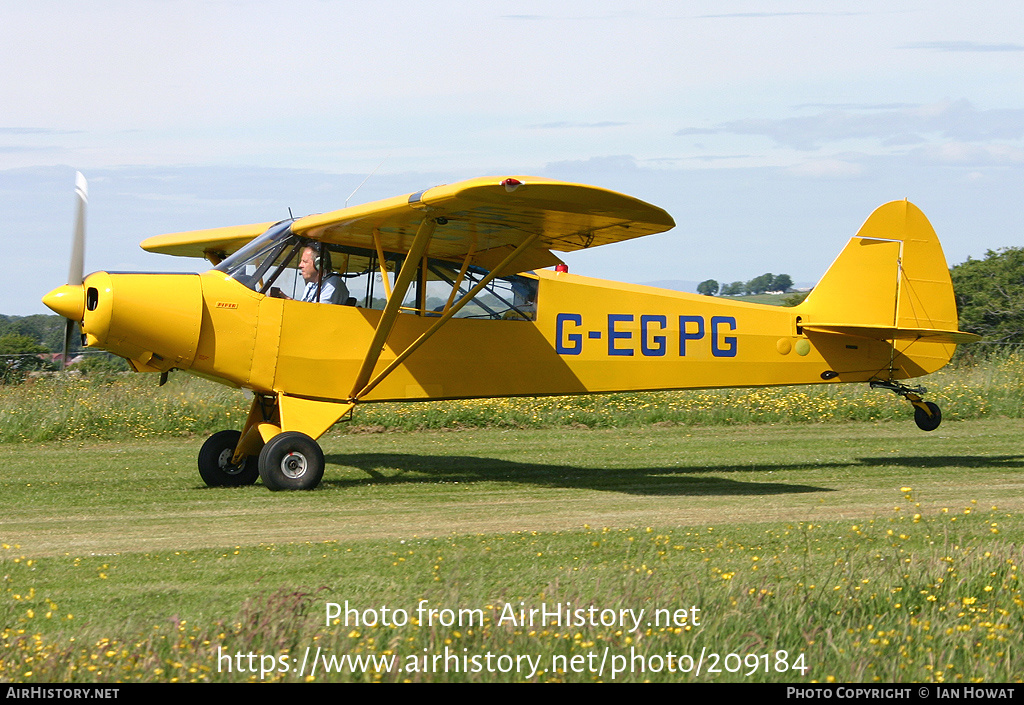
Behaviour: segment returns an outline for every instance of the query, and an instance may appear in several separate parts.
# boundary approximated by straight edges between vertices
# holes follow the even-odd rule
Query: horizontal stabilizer
[[[969,332],[920,328],[899,328],[890,326],[851,325],[847,324],[815,324],[802,326],[804,331],[836,334],[881,340],[925,340],[929,342],[959,344],[975,342],[981,338],[977,335]]]

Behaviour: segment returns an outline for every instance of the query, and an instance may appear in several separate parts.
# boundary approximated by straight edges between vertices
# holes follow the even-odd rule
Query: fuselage
[[[415,400],[865,381],[881,377],[902,378],[933,371],[947,362],[951,346],[916,342],[910,351],[891,341],[804,332],[803,309],[746,303],[541,270],[534,275],[538,280],[535,318],[452,319],[359,401]],[[89,345],[125,357],[140,371],[182,370],[261,393],[343,401],[351,399],[355,379],[382,314],[381,310],[287,300],[259,294],[217,270],[198,274],[124,274],[100,272],[88,276],[81,290],[85,300],[82,327]],[[437,320],[421,312],[400,314],[375,369],[382,369]]]

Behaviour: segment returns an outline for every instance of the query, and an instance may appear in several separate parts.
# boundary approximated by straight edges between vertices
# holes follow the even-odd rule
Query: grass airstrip
[[[731,421],[648,418],[645,406],[699,409],[700,398],[604,399],[614,413],[591,401],[563,402],[544,418],[546,400],[522,401],[514,422],[485,425],[420,418],[417,432],[400,430],[414,412],[396,408],[374,419],[358,419],[321,439],[329,468],[318,491],[273,494],[262,487],[206,488],[194,467],[201,436],[180,438],[168,431],[104,433],[85,423],[67,438],[0,442],[4,511],[0,521],[0,680],[17,682],[212,681],[608,681],[967,682],[1019,681],[1024,674],[1022,566],[1024,540],[1021,423],[1009,410],[1021,362],[1005,360],[985,370],[950,371],[937,388],[947,420],[935,433],[919,432],[902,404],[902,419],[847,420],[848,408],[888,397],[804,397],[803,407],[840,410],[842,419],[758,421],[749,407],[722,411]],[[0,427],[24,438],[31,426],[19,419],[19,408],[44,409],[34,394],[72,403],[62,390],[39,384],[0,394]],[[82,386],[75,393],[98,414],[143,412],[100,408],[97,401],[122,392]],[[183,383],[161,393],[197,405],[204,392]],[[763,407],[805,390],[772,390]],[[958,418],[956,397],[970,401]],[[215,415],[236,413],[233,400]]]

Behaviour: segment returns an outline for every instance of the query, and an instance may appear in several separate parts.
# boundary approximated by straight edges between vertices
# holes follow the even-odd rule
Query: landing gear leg
[[[913,405],[915,422],[921,430],[928,431],[935,430],[940,425],[942,416],[939,406],[932,402],[927,402],[922,399],[922,395],[927,391],[924,387],[910,387],[899,382],[875,380],[870,382],[870,387],[887,389],[903,397]]]

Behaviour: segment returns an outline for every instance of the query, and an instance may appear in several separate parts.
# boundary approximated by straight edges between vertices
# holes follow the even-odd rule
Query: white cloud
[[[865,12],[823,12],[801,11],[791,11],[789,12],[782,11],[778,12],[742,12],[715,14],[709,14],[699,15],[699,18],[706,19],[727,19],[731,18],[758,19],[801,17],[846,17],[869,14]]]
[[[680,136],[713,134],[756,135],[767,137],[777,143],[797,150],[812,151],[826,145],[848,140],[872,140],[884,146],[896,146],[923,142],[935,136],[962,141],[1018,140],[1024,137],[1024,109],[978,109],[966,99],[909,107],[876,109],[872,107],[832,109],[814,115],[776,119],[749,119],[729,121],[710,128],[684,128],[675,133]]]
[[[620,191],[665,208],[676,220],[677,228],[667,233],[576,253],[566,257],[575,273],[622,281],[691,280],[744,281],[765,271],[784,272],[799,281],[815,281],[872,209],[885,202],[909,196],[932,219],[951,264],[998,247],[1018,244],[1024,231],[1024,211],[1019,210],[1020,170],[999,165],[1022,156],[1008,151],[981,153],[953,145],[940,154],[916,158],[838,154],[787,167],[680,167],[658,161],[656,167],[626,155],[557,162],[536,170],[512,164],[511,172],[566,179]],[[285,217],[290,207],[297,215],[340,208],[366,174],[335,174],[312,170],[205,167],[124,167],[90,172],[90,209],[86,269],[196,271],[202,261],[145,254],[137,242],[159,233],[274,220]],[[40,169],[0,170],[0,212],[5,213],[7,234],[0,242],[10,275],[0,284],[2,314],[44,313],[39,297],[64,280],[73,209],[74,168],[52,167]],[[429,186],[477,174],[422,172],[374,175],[353,198],[353,204],[414,192]],[[54,253],[41,266],[38,251]]]
[[[8,251],[44,239],[48,251],[63,252],[70,226],[73,173],[83,169],[93,180],[91,236],[87,267],[162,268],[177,262],[140,254],[138,240],[160,232],[275,219],[292,207],[297,214],[337,208],[385,155],[392,155],[352,201],[382,198],[483,174],[537,174],[609,187],[662,206],[681,224],[675,233],[579,255],[580,272],[616,279],[747,279],[768,269],[814,280],[836,252],[823,246],[823,263],[792,233],[846,235],[878,203],[909,195],[945,223],[952,254],[972,252],[957,242],[957,232],[984,233],[985,247],[1007,246],[1024,234],[1019,207],[1024,123],[1019,81],[1024,69],[1024,14],[1005,0],[921,3],[869,0],[810,7],[805,0],[782,0],[768,7],[756,0],[654,0],[626,7],[615,0],[572,1],[555,9],[540,0],[503,4],[448,0],[430,4],[385,0],[373,3],[249,0],[118,0],[89,4],[38,0],[9,4],[0,27],[0,93],[8,97],[0,124],[0,210],[6,217]],[[12,257],[0,312],[37,311],[40,277]],[[45,165],[46,179],[30,170]]]

